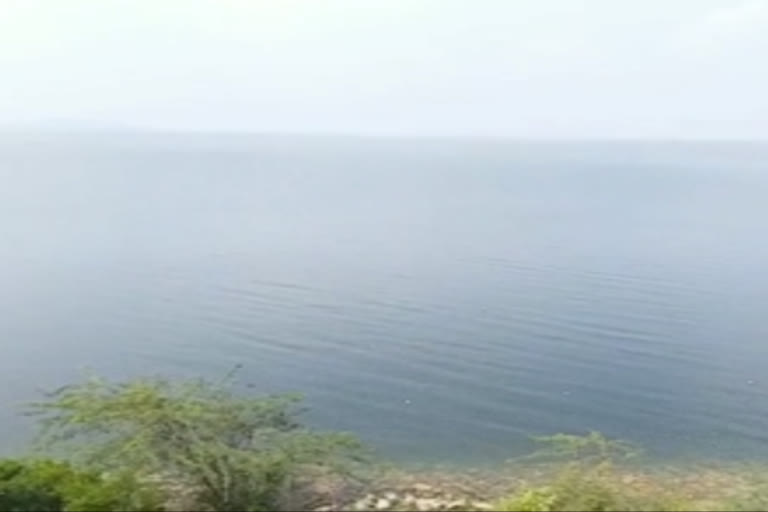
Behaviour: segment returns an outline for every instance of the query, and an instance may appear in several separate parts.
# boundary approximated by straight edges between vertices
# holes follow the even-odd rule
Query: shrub
[[[78,512],[110,510],[162,510],[151,485],[139,484],[128,478],[105,477],[97,474],[77,470],[65,463],[46,460],[5,460],[0,463],[0,510],[5,512],[26,511],[66,511]]]
[[[32,467],[16,460],[2,460],[0,464],[0,510],[7,512],[17,512],[33,510],[42,512],[62,510],[64,502],[60,492],[56,488],[55,482],[50,480],[46,471],[47,467]]]
[[[500,501],[495,509],[501,511],[538,512],[547,512],[555,510],[558,500],[558,496],[555,490],[548,487],[535,488],[527,489],[515,496]]]
[[[576,461],[580,463],[595,463],[616,462],[634,458],[642,454],[641,449],[626,441],[610,439],[598,432],[593,431],[585,435],[575,435],[559,433],[551,436],[537,436],[532,438],[540,447],[526,459],[535,460]]]
[[[309,471],[348,475],[354,464],[364,459],[360,444],[348,435],[316,433],[303,428],[297,420],[297,397],[288,395],[255,397],[236,396],[227,383],[215,384],[201,380],[176,384],[161,379],[139,380],[118,384],[94,378],[82,384],[65,387],[50,395],[46,401],[34,405],[32,411],[43,416],[42,445],[97,471],[132,475],[136,480],[162,479],[166,488],[181,488],[194,494],[197,507],[215,511],[244,510],[272,510],[280,507],[282,498]]]
[[[548,485],[524,488],[516,494],[497,503],[496,509],[511,512],[583,511],[588,512],[631,511],[658,510],[663,511],[686,510],[686,501],[661,491],[656,494],[639,493],[620,484],[613,468],[615,462],[630,459],[638,455],[641,451],[633,445],[624,441],[609,439],[596,431],[584,436],[562,434],[533,438],[541,447],[525,459],[532,460],[565,462],[558,474]]]
[[[745,511],[768,510],[768,485],[762,484],[750,489],[746,495],[735,497],[726,502],[722,510]]]
[[[62,489],[65,504],[64,512],[92,512],[115,511],[135,512],[164,510],[164,495],[154,483],[146,481],[141,481],[129,473],[123,473],[71,480]]]
[[[582,466],[574,466],[565,471],[550,485],[524,489],[516,495],[500,501],[494,509],[509,512],[540,512],[563,511],[603,512],[620,511],[679,511],[691,509],[689,503],[675,496],[670,496],[663,492],[655,494],[647,493],[639,493],[621,486],[608,466],[586,471]]]
[[[550,485],[525,489],[516,496],[500,501],[498,509],[510,512],[514,511],[527,512],[572,511],[582,511],[595,512],[621,510],[630,510],[620,495],[599,475],[592,472],[584,473],[574,466],[565,471]]]

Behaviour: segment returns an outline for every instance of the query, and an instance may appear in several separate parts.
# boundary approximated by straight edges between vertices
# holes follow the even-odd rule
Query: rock
[[[440,500],[435,499],[431,498],[418,498],[415,503],[417,510],[422,511],[432,511],[439,510],[442,508],[438,505],[442,505],[441,504]]]
[[[375,509],[378,510],[388,510],[392,505],[391,501],[387,499],[383,498],[379,498],[376,502],[375,505]]]
[[[394,492],[387,492],[384,496],[386,499],[392,502],[394,502],[398,500],[398,495]]]
[[[434,489],[433,488],[433,487],[427,484],[426,484],[418,482],[412,485],[413,490],[420,492],[428,492]]]
[[[407,506],[411,506],[416,504],[418,500],[417,499],[413,494],[409,493],[405,494],[402,500],[402,503]]]
[[[468,505],[467,500],[463,499],[458,499],[452,501],[446,502],[444,505],[445,509],[451,511],[460,511],[469,509]]]
[[[315,511],[316,512],[331,512],[333,509],[333,507],[329,505],[325,506],[322,506],[314,509]]]
[[[357,511],[362,511],[373,510],[376,499],[372,494],[367,494],[364,498],[360,499],[353,504],[352,508]]]
[[[473,503],[472,504],[472,508],[483,511],[489,511],[493,509],[493,507],[490,503],[486,502],[475,502]]]

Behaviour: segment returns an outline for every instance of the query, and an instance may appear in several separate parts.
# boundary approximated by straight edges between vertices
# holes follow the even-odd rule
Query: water
[[[80,375],[85,366],[114,377],[149,374],[221,376],[236,364],[244,364],[239,380],[261,391],[304,391],[311,410],[307,419],[318,427],[355,431],[387,455],[403,461],[498,461],[527,449],[526,435],[595,430],[641,443],[657,456],[669,458],[758,458],[768,456],[768,168],[768,145],[755,143],[530,143],[499,141],[176,135],[44,136],[4,135],[0,147],[0,446],[9,452],[28,436],[17,405]]]

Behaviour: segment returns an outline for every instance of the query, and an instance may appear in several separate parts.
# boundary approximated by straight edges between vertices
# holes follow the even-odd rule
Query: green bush
[[[151,485],[137,483],[128,478],[105,477],[94,473],[79,471],[65,463],[46,460],[0,460],[0,509],[4,512],[27,511],[54,511],[73,512],[127,510],[162,510],[161,505]]]
[[[123,473],[76,479],[69,482],[62,490],[65,503],[64,512],[92,512],[115,511],[137,512],[148,511],[164,511],[165,496],[154,483],[140,480],[130,473]]]
[[[601,433],[593,431],[585,435],[576,435],[559,433],[551,436],[536,436],[531,439],[540,447],[524,459],[532,461],[576,461],[580,463],[594,463],[617,462],[636,458],[642,453],[641,449],[633,444],[623,440],[609,439]]]
[[[596,431],[583,436],[564,434],[533,438],[541,447],[525,459],[532,461],[544,461],[562,464],[556,477],[547,485],[525,488],[514,495],[496,503],[495,509],[510,512],[586,511],[591,512],[659,510],[664,511],[685,510],[686,501],[660,492],[654,495],[643,494],[621,485],[613,468],[615,462],[624,461],[637,456],[641,451],[633,445],[624,441],[609,439]]]
[[[50,453],[58,453],[94,471],[130,475],[137,481],[160,480],[162,487],[193,494],[196,508],[217,511],[244,510],[273,510],[281,507],[287,493],[297,494],[296,488],[307,474],[350,474],[354,464],[365,460],[360,444],[348,435],[316,433],[303,428],[297,420],[297,396],[244,397],[233,394],[227,383],[215,384],[200,380],[176,385],[160,379],[140,380],[117,384],[98,379],[91,379],[85,383],[60,389],[43,402],[33,405],[33,411],[42,415],[43,426],[42,445]]]
[[[533,488],[527,489],[517,495],[501,500],[494,509],[502,511],[533,512],[549,512],[555,510],[559,498],[556,491],[546,486],[545,487]]]
[[[563,473],[550,485],[525,489],[510,498],[501,501],[498,505],[498,509],[509,512],[532,512],[571,511],[599,512],[604,511],[633,510],[618,493],[599,476],[591,473],[585,474],[575,468],[571,468]]]
[[[499,501],[494,509],[509,512],[540,512],[563,511],[603,512],[622,511],[681,511],[690,509],[690,504],[684,500],[674,496],[670,496],[663,492],[657,494],[639,493],[620,485],[608,466],[591,469],[577,466],[567,469],[549,485],[524,489],[512,497]]]
[[[729,500],[724,504],[723,510],[730,510],[739,512],[744,511],[749,511],[768,510],[768,485],[764,484],[760,484],[751,489],[745,495],[736,497]]]
[[[61,494],[57,488],[56,483],[50,479],[50,473],[45,466],[34,466],[25,464],[19,461],[11,460],[2,460],[0,464],[0,510],[7,512],[18,512],[34,510],[43,512],[63,510],[64,502]]]

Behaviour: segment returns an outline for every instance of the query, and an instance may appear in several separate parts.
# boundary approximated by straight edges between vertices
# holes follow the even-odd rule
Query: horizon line
[[[456,139],[537,142],[749,142],[768,143],[768,137],[715,136],[544,136],[501,134],[419,133],[329,131],[269,130],[239,129],[189,129],[120,125],[113,127],[81,127],[63,128],[36,126],[32,123],[24,123],[18,126],[10,125],[4,126],[0,125],[0,133],[8,134],[45,135],[118,135],[122,134],[143,135],[183,135],[285,137],[390,139]]]

